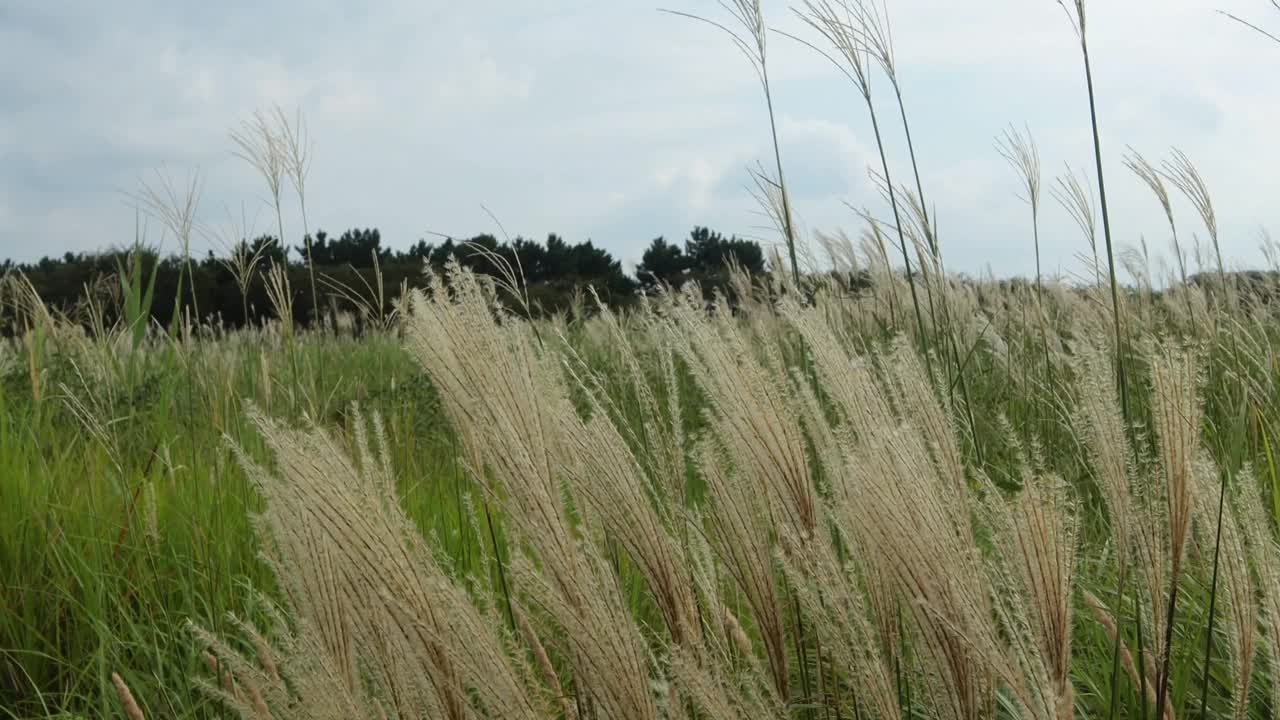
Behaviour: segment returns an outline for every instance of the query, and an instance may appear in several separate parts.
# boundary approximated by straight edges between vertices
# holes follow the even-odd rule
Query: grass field
[[[1201,221],[1195,230],[1170,223],[1175,266],[1166,278],[1141,257],[1113,252],[1098,151],[1096,174],[1055,188],[1086,237],[1084,281],[964,279],[947,272],[922,185],[898,188],[882,165],[888,207],[858,237],[797,238],[782,177],[783,157],[756,178],[761,202],[786,244],[767,277],[732,272],[731,291],[709,301],[694,284],[662,292],[623,312],[590,303],[550,318],[530,308],[516,267],[481,276],[455,265],[355,332],[296,324],[284,273],[246,265],[245,272],[273,273],[276,322],[244,331],[149,323],[141,269],[121,267],[118,322],[91,304],[77,318],[52,314],[19,275],[4,277],[0,292],[14,322],[0,358],[0,717],[493,718],[941,718],[1273,718],[1280,710],[1280,473],[1276,461],[1280,408],[1279,274],[1227,273],[1209,191],[1180,153],[1157,166],[1130,154],[1126,181],[1144,183],[1164,207],[1186,198]],[[874,114],[867,78],[883,72],[901,96],[886,27],[861,4],[813,0],[800,9]],[[1031,201],[1027,234],[1039,257],[1040,162],[1030,137],[1011,132],[999,142]],[[732,0],[725,23],[757,70],[772,114],[763,21],[751,0]],[[277,192],[290,165],[284,140],[262,115],[240,144]],[[175,202],[167,217],[189,243],[192,203]],[[1082,1],[1069,6],[1090,74]]]
[[[438,401],[420,372],[393,339],[340,340],[308,337],[289,343],[262,333],[185,346],[149,342],[141,350],[65,335],[56,329],[37,344],[8,345],[0,399],[5,520],[2,548],[4,615],[3,708],[23,718],[66,706],[97,717],[117,715],[116,703],[102,693],[115,667],[138,668],[137,684],[186,688],[204,666],[183,625],[192,618],[221,627],[228,612],[251,613],[251,588],[270,589],[275,585],[260,560],[249,517],[260,503],[230,451],[232,443],[256,450],[263,445],[245,419],[246,402],[274,416],[299,419],[305,414],[330,427],[343,424],[353,401],[382,414],[399,446],[395,452],[414,477],[404,496],[424,522],[445,522],[435,530],[457,537],[457,516],[433,511],[444,504],[455,505],[460,478]],[[184,690],[178,698],[151,707],[160,716],[179,717],[204,704]]]
[[[709,314],[696,296],[673,294],[629,315],[496,322],[487,284],[463,273],[453,299],[421,297],[398,337],[256,331],[215,338],[144,341],[134,350],[128,332],[95,339],[55,322],[6,347],[0,431],[6,499],[0,533],[5,590],[3,705],[15,718],[67,712],[124,717],[111,674],[118,673],[148,717],[217,716],[224,711],[192,623],[244,650],[231,615],[267,628],[282,601],[293,616],[306,654],[334,648],[321,603],[335,601],[363,702],[389,702],[387,692],[429,695],[420,675],[371,675],[379,647],[359,624],[397,619],[387,608],[439,609],[470,596],[492,647],[502,648],[523,702],[554,715],[559,692],[574,700],[559,713],[608,716],[644,699],[657,714],[887,716],[870,702],[892,703],[894,716],[929,716],[939,698],[975,696],[955,717],[1062,717],[1067,700],[1081,717],[1106,717],[1114,694],[1122,717],[1138,712],[1141,688],[1167,674],[1173,715],[1200,712],[1209,607],[1216,596],[1207,716],[1270,716],[1275,540],[1280,494],[1273,458],[1277,343],[1269,308],[1191,288],[1124,296],[1128,426],[1116,395],[1105,291],[1046,285],[1043,314],[1032,287],[936,281],[930,292],[950,309],[956,355],[943,350],[944,328],[927,323],[928,345],[906,342],[913,321],[902,278],[855,298],[829,283],[802,307],[781,279]],[[410,571],[421,587],[398,584],[390,546],[369,557],[314,504],[330,495],[418,532]],[[1165,616],[1177,544],[1181,544],[1169,669],[1112,678],[1116,625],[1131,657],[1159,657]],[[322,562],[349,583],[347,599],[328,596],[301,564]],[[416,660],[440,663],[481,643],[462,636]],[[482,714],[502,715],[480,689],[455,676]],[[625,650],[639,678],[606,672]],[[394,483],[397,507],[378,502],[382,479]],[[258,555],[270,548],[291,595]],[[368,455],[350,465],[346,453],[385,455],[387,478]],[[277,468],[251,480],[250,458]],[[324,716],[299,705],[279,717]],[[609,641],[579,648],[574,635]],[[385,617],[365,605],[383,596]],[[1218,501],[1228,488],[1219,536]]]

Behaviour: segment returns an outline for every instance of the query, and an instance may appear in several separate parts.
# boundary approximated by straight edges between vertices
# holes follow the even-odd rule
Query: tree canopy
[[[655,238],[643,254],[641,263],[635,272],[642,285],[650,287],[659,283],[678,287],[688,280],[695,280],[707,287],[723,284],[729,263],[734,263],[753,274],[762,273],[766,267],[763,250],[758,243],[733,237],[727,238],[707,227],[694,227],[683,247],[668,242],[662,237]]]
[[[151,312],[153,319],[166,325],[180,308],[185,314],[198,308],[201,320],[236,326],[275,316],[266,288],[265,273],[272,267],[282,268],[290,284],[296,320],[307,323],[313,306],[308,279],[308,251],[317,276],[320,312],[357,311],[391,304],[402,286],[422,286],[424,266],[440,272],[451,257],[474,272],[497,276],[507,268],[521,277],[540,313],[567,308],[578,290],[591,286],[607,304],[625,305],[660,282],[675,287],[695,279],[711,290],[727,281],[727,263],[734,262],[754,274],[764,271],[764,253],[756,242],[725,236],[706,227],[695,227],[681,246],[657,237],[645,251],[633,278],[624,271],[621,261],[589,239],[573,244],[553,232],[542,241],[521,237],[502,242],[489,233],[466,238],[421,239],[404,249],[394,249],[385,244],[378,228],[352,228],[335,237],[322,230],[290,248],[269,235],[243,239],[222,253],[211,252],[187,265],[181,257],[162,256],[153,249],[120,249],[94,253],[68,253],[27,263],[0,260],[0,274],[22,273],[50,308],[74,316],[92,295],[99,308],[112,307],[120,292],[119,276],[140,257],[142,271],[156,279]],[[0,307],[0,324],[6,325],[11,309]]]

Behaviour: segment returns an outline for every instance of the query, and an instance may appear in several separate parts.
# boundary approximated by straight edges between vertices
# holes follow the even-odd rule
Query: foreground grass
[[[233,443],[259,453],[262,443],[245,419],[248,405],[297,421],[306,416],[327,427],[343,427],[353,402],[384,416],[397,465],[405,469],[404,503],[424,531],[435,533],[461,557],[458,506],[460,471],[436,396],[394,338],[339,339],[304,336],[290,343],[254,333],[182,347],[159,341],[121,359],[122,347],[96,347],[74,336],[51,339],[38,357],[24,348],[8,348],[17,357],[0,381],[0,465],[4,502],[0,504],[0,598],[0,708],[18,718],[64,709],[106,717],[119,712],[110,690],[110,673],[119,670],[157,716],[179,717],[211,712],[206,699],[192,692],[194,678],[205,671],[200,652],[185,634],[189,621],[223,629],[228,612],[255,618],[250,587],[271,592],[275,584],[261,560],[250,517],[261,505],[230,450]]]
[[[858,535],[879,516],[849,514],[840,496],[882,485],[901,491],[910,478],[889,466],[858,469],[876,455],[856,413],[843,403],[833,357],[873,363],[904,438],[922,433],[955,444],[971,498],[943,505],[938,518],[973,512],[976,565],[997,607],[1018,584],[995,570],[1003,558],[999,524],[981,519],[1035,478],[1061,478],[1072,549],[1067,575],[1070,708],[1083,717],[1105,717],[1114,700],[1123,717],[1139,714],[1143,684],[1160,674],[1114,682],[1115,636],[1136,659],[1151,649],[1151,598],[1159,596],[1135,579],[1142,565],[1169,572],[1168,490],[1158,452],[1169,431],[1153,413],[1152,360],[1159,341],[1190,349],[1204,419],[1195,426],[1207,467],[1195,471],[1197,501],[1172,633],[1168,701],[1178,714],[1200,711],[1206,634],[1212,600],[1218,637],[1207,669],[1209,716],[1269,717],[1270,667],[1258,653],[1251,702],[1235,697],[1234,611],[1215,580],[1214,486],[1220,476],[1229,479],[1228,519],[1241,529],[1250,504],[1273,534],[1279,494],[1272,433],[1280,406],[1270,309],[1233,307],[1191,287],[1161,296],[1127,295],[1131,429],[1120,434],[1135,458],[1126,480],[1134,491],[1133,517],[1117,525],[1093,426],[1098,420],[1088,387],[1107,387],[1107,318],[1096,291],[1052,286],[1052,303],[1039,323],[1026,317],[1031,288],[949,284],[931,289],[971,323],[964,327],[929,324],[936,337],[951,332],[960,348],[965,387],[937,355],[931,380],[897,376],[906,357],[921,352],[894,339],[913,324],[901,278],[854,300],[832,286],[808,309],[789,304],[786,291],[740,297],[741,318],[695,314],[675,296],[635,315],[494,326],[483,306],[419,300],[419,310],[455,324],[425,336],[421,320],[409,320],[409,347],[398,337],[279,336],[273,330],[176,342],[156,337],[130,350],[124,336],[91,340],[66,326],[45,327],[43,341],[9,345],[0,405],[0,454],[6,517],[0,519],[4,604],[14,610],[0,618],[0,707],[15,718],[61,714],[124,716],[111,674],[119,673],[148,717],[222,716],[227,699],[205,690],[211,677],[206,645],[191,634],[193,624],[211,637],[243,637],[230,617],[271,628],[280,602],[307,617],[296,576],[306,561],[279,544],[288,526],[264,504],[257,488],[320,485],[306,495],[318,500],[333,491],[358,493],[361,476],[348,477],[331,453],[355,453],[356,466],[371,470],[361,417],[381,417],[384,431],[374,446],[384,449],[399,511],[430,546],[437,572],[490,613],[502,644],[553,662],[560,691],[590,705],[593,667],[562,642],[576,632],[539,587],[538,568],[550,573],[544,514],[560,501],[530,494],[505,460],[531,451],[531,427],[539,427],[552,465],[547,488],[562,487],[586,596],[615,594],[652,656],[638,669],[676,694],[700,689],[690,669],[669,665],[701,646],[714,673],[762,703],[737,710],[809,716],[821,712],[883,714],[859,705],[860,670],[838,652],[841,624],[804,600],[810,584],[838,571],[850,588],[823,585],[825,593],[881,594],[896,606],[897,640],[862,638],[898,671],[891,694],[904,715],[929,712],[937,700],[924,692],[957,692],[928,660],[929,592],[876,574],[876,563],[925,561],[888,536]],[[656,591],[651,541],[696,575],[715,568],[688,597],[700,615],[698,635],[723,632],[706,614],[729,613],[752,648],[694,644],[670,597]],[[979,716],[1027,716],[975,639],[955,626],[971,675],[994,693],[974,708]],[[773,621],[760,604],[735,548],[764,539],[758,580],[772,585],[778,614]],[[1267,587],[1256,535],[1235,546],[1259,602],[1280,589]],[[853,565],[822,566],[818,556],[796,550],[830,534],[833,550],[852,542],[861,552]],[[298,444],[270,427],[317,427],[336,435],[337,446]],[[519,432],[485,415],[511,403],[541,421]],[[762,524],[744,536],[715,518],[733,507]],[[251,482],[234,451],[281,469]],[[672,717],[671,701],[688,705],[690,713],[709,700],[656,695],[654,712]],[[295,583],[286,595],[260,555],[265,548]],[[944,414],[921,417],[904,404],[932,396]],[[656,512],[656,538],[632,535],[631,525]],[[1118,587],[1122,542],[1129,550],[1130,580]],[[1125,540],[1120,526],[1154,531],[1142,559],[1139,529]],[[885,622],[880,605],[857,603],[870,622]],[[620,462],[637,485],[628,490],[613,475]],[[251,517],[266,510],[270,544]],[[531,376],[484,385],[524,366]],[[430,354],[456,344],[448,367]],[[300,446],[307,466],[286,461]],[[256,425],[251,413],[283,425]]]

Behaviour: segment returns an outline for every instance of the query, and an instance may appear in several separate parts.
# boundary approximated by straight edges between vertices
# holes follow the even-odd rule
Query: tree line
[[[286,288],[295,324],[314,324],[314,314],[366,316],[387,313],[404,287],[422,287],[427,268],[442,272],[450,258],[478,273],[498,277],[511,270],[521,275],[535,313],[565,310],[588,285],[609,305],[625,306],[660,283],[675,287],[697,280],[708,293],[726,286],[730,262],[754,274],[765,270],[765,255],[758,242],[729,236],[699,225],[681,242],[670,242],[661,236],[651,241],[633,275],[626,273],[620,261],[590,240],[574,244],[553,233],[541,242],[521,237],[506,241],[484,233],[467,239],[444,238],[438,242],[420,240],[404,250],[386,246],[377,228],[350,229],[335,237],[320,230],[298,246],[288,247],[269,234],[243,240],[224,252],[193,258],[161,254],[151,247],[136,247],[89,253],[68,253],[27,263],[0,260],[0,276],[23,276],[48,308],[69,318],[85,320],[88,312],[96,312],[108,323],[118,318],[129,283],[145,283],[150,297],[149,314],[153,321],[169,327],[176,314],[234,328],[280,318],[279,288]],[[0,303],[0,326],[11,332],[18,308],[9,303]],[[314,298],[311,277],[316,278]]]

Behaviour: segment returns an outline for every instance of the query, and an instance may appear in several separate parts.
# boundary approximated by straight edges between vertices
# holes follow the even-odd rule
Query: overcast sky
[[[127,196],[162,167],[179,181],[198,168],[206,183],[199,219],[213,227],[245,209],[263,233],[271,229],[261,182],[233,154],[227,132],[259,107],[302,108],[317,146],[307,199],[311,226],[331,231],[376,225],[391,246],[403,247],[433,232],[461,235],[498,231],[486,206],[512,235],[594,240],[631,264],[653,237],[682,238],[694,223],[773,241],[749,199],[747,167],[770,156],[767,119],[749,66],[713,28],[657,12],[656,6],[711,14],[715,0],[466,0],[147,2],[140,0],[0,0],[0,255],[20,259],[127,244],[134,238],[135,216]],[[952,269],[1026,274],[1034,269],[1028,212],[1016,196],[1017,180],[993,149],[993,137],[1008,123],[1027,124],[1040,142],[1047,184],[1067,163],[1089,169],[1092,158],[1080,57],[1067,18],[1054,0],[891,0],[901,77],[930,202],[936,204],[944,255]],[[1163,248],[1168,236],[1157,203],[1119,163],[1127,144],[1158,160],[1175,144],[1196,162],[1213,191],[1226,255],[1239,266],[1259,262],[1258,229],[1280,221],[1280,83],[1280,47],[1214,13],[1223,8],[1280,29],[1280,16],[1263,0],[1092,0],[1090,30],[1116,241]],[[774,35],[770,49],[783,156],[796,210],[807,230],[860,229],[844,202],[886,213],[866,178],[874,149],[864,105],[830,66],[794,41]],[[1043,241],[1046,270],[1074,271],[1083,242],[1064,212],[1046,197]],[[886,97],[882,105],[897,178],[907,179],[900,134]],[[764,10],[778,27],[799,32],[784,3],[768,1]],[[1203,232],[1188,206],[1178,204],[1181,230]],[[296,240],[302,227],[291,212],[285,231]]]

